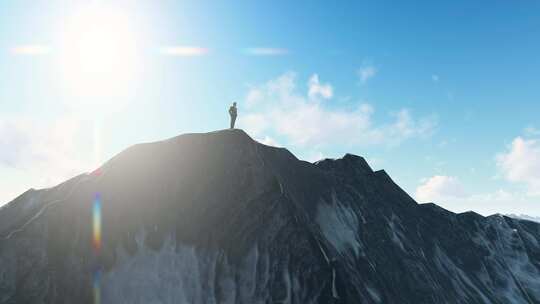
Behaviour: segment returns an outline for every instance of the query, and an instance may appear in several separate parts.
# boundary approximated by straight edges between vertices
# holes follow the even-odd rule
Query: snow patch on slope
[[[189,246],[182,246],[177,252],[175,243],[170,237],[166,239],[162,248],[158,251],[154,251],[143,246],[141,233],[136,237],[139,249],[134,256],[127,255],[122,249],[118,249],[119,262],[114,269],[102,275],[102,298],[105,303],[172,303],[176,302],[181,303],[203,303],[204,296],[213,297],[215,287],[211,284],[203,290],[201,268],[207,269],[205,274],[209,282],[213,282],[215,265],[217,254],[198,254],[194,248]]]
[[[335,203],[331,205],[324,202],[320,202],[317,207],[317,211],[316,220],[320,228],[322,233],[328,242],[340,253],[344,253],[348,250],[352,249],[357,257],[363,247],[362,242],[358,239],[359,231],[359,219],[351,208],[342,203]]]
[[[509,278],[507,287],[505,291],[506,297],[517,303],[525,298],[532,302],[531,298],[540,299],[540,273],[536,268],[532,266],[534,262],[530,260],[523,241],[521,232],[510,227],[504,218],[499,217],[491,219],[490,225],[499,226],[496,228],[498,241],[494,243],[496,248],[492,248],[503,257],[507,269],[502,269],[509,272]]]
[[[392,216],[390,220],[388,220],[389,229],[390,237],[393,243],[398,247],[404,252],[406,252],[402,239],[406,239],[402,231],[401,226],[400,219],[394,214],[392,214]]]
[[[381,297],[379,293],[376,289],[373,288],[368,285],[366,285],[366,289],[372,299],[377,303],[382,303]]]
[[[266,252],[261,252],[256,245],[250,250],[239,264],[233,265],[223,251],[202,250],[186,244],[177,244],[173,236],[167,236],[160,250],[153,250],[145,246],[145,233],[141,230],[136,236],[138,251],[130,256],[121,248],[117,249],[118,262],[113,269],[102,274],[101,280],[102,297],[103,303],[206,303],[210,304],[249,303],[315,303],[316,299],[305,298],[309,296],[301,291],[306,289],[295,274],[290,271],[287,263],[282,264],[274,263]],[[282,290],[278,299],[271,290],[277,282]],[[276,275],[279,279],[276,283]]]

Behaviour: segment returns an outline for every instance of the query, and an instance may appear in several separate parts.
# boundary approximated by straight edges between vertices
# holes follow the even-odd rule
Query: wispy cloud
[[[310,94],[310,90],[303,94],[297,92],[295,73],[288,72],[261,85],[253,87],[246,95],[246,102],[251,104],[249,112],[241,116],[239,124],[256,137],[262,137],[276,135],[297,146],[320,146],[337,144],[354,145],[397,145],[410,138],[428,136],[432,134],[437,124],[435,117],[414,118],[409,110],[402,109],[390,116],[390,121],[382,123],[375,123],[373,116],[374,110],[371,105],[363,103],[352,107],[328,107],[313,95],[319,96],[324,93],[319,92]],[[312,75],[310,82],[320,85]],[[325,89],[326,97],[330,96],[329,90]],[[323,84],[329,88],[331,84]]]
[[[441,175],[437,175],[428,179],[421,185],[416,189],[416,197],[419,201],[424,202],[435,202],[448,199],[448,198],[463,197],[465,196],[465,192],[462,184],[457,177]]]
[[[159,51],[161,54],[171,56],[186,56],[184,57],[200,56],[205,55],[209,53],[209,49],[207,48],[196,46],[167,46],[159,48]]]
[[[35,187],[39,188],[52,186],[78,174],[88,171],[92,168],[91,162],[85,159],[80,150],[81,138],[86,137],[81,135],[81,125],[75,120],[66,118],[49,124],[37,124],[28,118],[19,117],[0,120],[0,166],[0,179],[9,178],[1,175],[7,172],[25,172],[25,178],[28,187]],[[7,192],[11,189],[0,188],[0,200],[8,199],[20,193]],[[0,201],[0,205],[6,201]]]
[[[51,52],[51,47],[50,47],[46,45],[34,44],[30,44],[32,45],[22,45],[16,46],[11,49],[11,53],[17,55],[23,55],[30,56],[43,55],[47,54]]]
[[[512,141],[512,142],[505,152],[501,153],[496,156],[497,166],[507,180],[511,182],[522,183],[527,186],[527,194],[533,196],[540,196],[540,140],[536,139],[526,139],[519,136]]]
[[[358,69],[358,75],[360,79],[360,84],[365,84],[372,78],[377,74],[378,70],[375,66],[366,64],[363,65],[363,66]]]
[[[461,212],[473,210],[486,215],[497,213],[530,213],[537,214],[539,209],[537,204],[530,201],[522,192],[511,192],[500,188],[490,192],[470,193],[465,189],[464,185],[458,177],[442,175],[437,175],[423,180],[417,188],[415,194],[416,200],[421,203],[432,202],[457,212]]]
[[[284,48],[264,47],[250,47],[252,48],[247,48],[243,50],[243,54],[244,53],[248,55],[261,56],[277,56],[289,54],[289,50]]]
[[[527,136],[540,136],[540,130],[531,125],[531,126],[526,127],[524,130],[524,134]]]
[[[269,146],[279,147],[281,146],[275,139],[268,136],[263,137],[265,138],[258,140],[262,143]]]
[[[416,189],[415,196],[419,202],[435,202],[458,212],[474,210],[486,215],[496,213],[517,213],[538,214],[540,207],[535,201],[540,195],[540,139],[534,138],[526,138],[519,136],[512,141],[505,151],[496,155],[495,164],[505,181],[523,186],[523,188],[510,191],[502,188],[486,192],[468,192],[459,178],[455,176],[437,175],[422,180],[420,184]],[[469,173],[477,173],[475,168],[470,168]]]
[[[306,160],[310,162],[316,162],[324,159],[325,157],[325,156],[322,152],[318,151],[315,151],[308,155],[307,154]]]
[[[320,96],[321,97],[325,99],[330,99],[333,95],[333,87],[329,84],[328,83],[324,84],[320,83],[318,74],[313,74],[309,80],[308,85],[309,88],[308,95],[311,98],[316,98]]]

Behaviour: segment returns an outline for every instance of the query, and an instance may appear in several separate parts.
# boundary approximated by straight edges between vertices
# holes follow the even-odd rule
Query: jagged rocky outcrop
[[[266,146],[255,142],[241,130],[226,130],[204,134],[187,134],[164,141],[133,146],[112,159],[95,173],[82,175],[51,189],[28,191],[0,210],[0,303],[94,303],[97,297],[103,303],[540,303],[540,225],[503,216],[484,217],[471,212],[456,215],[433,204],[418,204],[392,181],[386,172],[372,170],[363,158],[351,154],[336,160],[323,160],[313,164],[299,160],[285,149]],[[96,195],[102,200],[102,245],[98,252],[92,245],[92,206]]]

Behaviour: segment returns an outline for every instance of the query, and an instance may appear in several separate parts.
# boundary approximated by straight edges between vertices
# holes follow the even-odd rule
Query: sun
[[[76,97],[74,103],[85,106],[100,106],[109,105],[111,97],[117,97],[127,94],[134,89],[140,67],[140,62],[137,37],[137,32],[134,28],[129,15],[125,11],[98,5],[81,8],[70,16],[65,23],[60,38],[61,43],[59,61],[61,69],[63,87]]]

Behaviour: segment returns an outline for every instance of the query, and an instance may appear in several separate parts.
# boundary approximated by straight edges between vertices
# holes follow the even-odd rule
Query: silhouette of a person
[[[230,129],[234,129],[235,123],[237,116],[237,111],[236,102],[233,102],[233,105],[229,108],[230,120]]]

